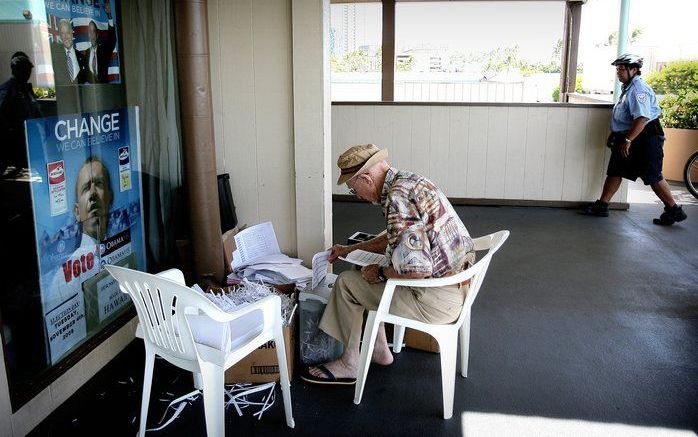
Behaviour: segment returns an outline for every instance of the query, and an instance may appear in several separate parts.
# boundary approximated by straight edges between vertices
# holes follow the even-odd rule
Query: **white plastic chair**
[[[354,403],[358,405],[361,400],[380,322],[394,323],[393,351],[397,354],[401,349],[406,326],[429,334],[437,340],[440,350],[443,397],[444,419],[452,418],[453,407],[457,350],[459,333],[461,350],[461,373],[463,377],[467,376],[469,349],[470,321],[471,308],[482,283],[492,257],[509,236],[509,231],[503,230],[474,240],[475,251],[487,250],[486,254],[470,268],[458,274],[447,277],[427,279],[388,279],[377,310],[369,312],[364,333],[360,355]],[[389,309],[396,286],[419,287],[441,287],[460,283],[470,279],[470,286],[459,318],[451,324],[439,325],[430,324],[390,314]]]
[[[257,302],[240,307],[237,311],[230,313],[223,311],[201,294],[187,287],[181,271],[173,269],[154,275],[109,264],[105,268],[119,283],[121,291],[129,294],[135,305],[139,320],[139,330],[145,345],[145,370],[141,410],[139,436],[144,437],[152,380],[155,354],[160,356],[174,365],[193,372],[196,386],[203,388],[206,427],[208,436],[224,436],[224,372],[257,348],[271,340],[275,340],[287,426],[294,428],[292,412],[290,387],[281,317],[281,302],[279,296],[269,296]]]

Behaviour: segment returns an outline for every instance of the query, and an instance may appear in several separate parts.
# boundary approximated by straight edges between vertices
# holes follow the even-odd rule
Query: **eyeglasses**
[[[356,186],[361,178],[359,177],[358,176],[354,182],[353,187],[349,187],[347,183],[347,185],[349,192],[353,195],[357,195]]]

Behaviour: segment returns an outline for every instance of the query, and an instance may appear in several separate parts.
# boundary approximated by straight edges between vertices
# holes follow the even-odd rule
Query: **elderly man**
[[[60,40],[60,44],[55,43],[51,45],[52,57],[52,64],[56,85],[65,85],[80,84],[89,82],[91,78],[87,65],[85,53],[75,48],[74,44],[73,25],[69,19],[61,19],[58,24]]]
[[[386,231],[373,240],[350,246],[336,245],[331,248],[330,263],[356,249],[379,253],[384,252],[391,262],[389,266],[369,265],[359,271],[351,270],[341,273],[335,283],[332,294],[320,324],[321,329],[345,345],[345,352],[338,360],[309,368],[301,378],[309,382],[324,384],[353,384],[356,380],[363,311],[376,309],[380,301],[385,281],[390,278],[402,278],[419,279],[455,275],[471,265],[475,258],[472,241],[465,227],[442,191],[426,178],[416,174],[391,168],[387,162],[387,150],[369,144],[353,146],[339,157],[338,163],[341,173],[337,185],[346,183],[350,191],[359,198],[381,206],[387,223]],[[390,309],[390,313],[430,323],[449,323],[458,319],[468,288],[468,283],[438,288],[397,287]],[[393,358],[387,343],[384,329],[381,325],[372,358],[373,362],[384,365],[392,364]]]

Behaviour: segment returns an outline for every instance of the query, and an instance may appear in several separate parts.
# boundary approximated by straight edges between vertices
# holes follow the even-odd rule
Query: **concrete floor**
[[[612,212],[610,218],[590,218],[565,209],[497,207],[460,207],[456,208],[473,237],[504,229],[511,230],[511,237],[493,261],[472,312],[470,365],[468,379],[457,378],[453,420],[442,420],[439,356],[406,348],[389,368],[372,367],[361,406],[352,404],[353,388],[310,386],[295,379],[292,389],[296,429],[285,428],[281,398],[260,421],[227,412],[228,435],[564,435],[692,435],[698,428],[698,206],[687,205],[688,220],[672,227],[657,227],[650,222],[661,211],[658,205],[632,205],[630,211]],[[108,422],[111,430],[135,434],[143,360],[142,347],[137,341],[35,430],[34,435],[94,434],[96,428]],[[384,226],[379,207],[355,203],[334,203],[334,240],[342,243],[354,230],[377,231]],[[189,388],[186,378],[166,364],[158,361],[149,424],[154,425],[162,416],[165,403],[156,400],[165,391],[185,394]],[[165,435],[204,435],[203,408],[199,400],[161,434]],[[99,392],[112,390],[112,400],[99,403]],[[115,383],[130,377],[134,380],[128,388]]]

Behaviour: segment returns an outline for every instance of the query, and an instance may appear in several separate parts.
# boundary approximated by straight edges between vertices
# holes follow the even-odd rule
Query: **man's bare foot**
[[[324,364],[325,368],[337,378],[356,378],[358,371],[357,366],[345,362],[342,358],[337,359],[337,360]],[[327,375],[315,366],[311,366],[308,370],[310,374],[318,378],[327,379]]]
[[[380,346],[377,344],[375,345],[372,357],[372,362],[377,364],[386,366],[392,364],[394,358],[389,348],[386,344]]]
[[[337,378],[356,378],[358,373],[358,363],[356,359],[348,359],[353,357],[353,353],[351,357],[345,355],[334,361],[324,364],[325,368]],[[373,352],[372,358],[372,362],[384,366],[390,365],[394,360],[393,356],[387,345],[376,345]],[[309,373],[314,376],[320,378],[327,378],[324,372],[314,366],[309,368]]]

